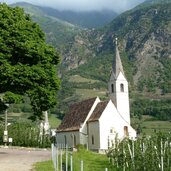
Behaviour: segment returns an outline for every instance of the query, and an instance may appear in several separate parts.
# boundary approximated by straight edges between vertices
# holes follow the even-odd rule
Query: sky
[[[0,0],[0,2],[4,2],[8,4],[11,4],[16,2],[20,2],[22,1],[37,5],[44,6],[52,7],[61,10],[66,10],[83,11],[100,10],[107,9],[112,10],[116,12],[122,12],[126,10],[130,9],[135,6],[144,1],[145,0]]]

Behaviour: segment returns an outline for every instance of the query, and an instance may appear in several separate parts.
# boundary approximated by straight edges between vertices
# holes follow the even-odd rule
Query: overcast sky
[[[47,6],[62,10],[74,10],[79,11],[96,10],[109,9],[118,12],[124,11],[129,9],[144,1],[145,0],[0,0],[0,2],[5,2],[9,4],[23,1],[31,3],[36,5]]]

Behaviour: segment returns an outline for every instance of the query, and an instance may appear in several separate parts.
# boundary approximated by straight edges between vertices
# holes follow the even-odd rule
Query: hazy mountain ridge
[[[67,21],[75,25],[87,28],[96,28],[101,27],[113,20],[118,14],[114,12],[109,10],[97,11],[78,12],[70,11],[61,11],[54,9],[45,7],[41,7],[41,8],[47,15],[59,18],[65,21]]]
[[[119,38],[120,44],[120,51],[125,53],[125,57],[122,59],[129,77],[133,76],[133,82],[135,86],[139,91],[143,91],[159,95],[171,92],[171,77],[169,73],[171,72],[171,28],[171,3],[161,4],[155,3],[157,4],[145,6],[140,5],[134,9],[124,13],[116,18],[108,25],[104,28],[100,30],[94,30],[87,32],[82,33],[82,37],[87,37],[86,42],[90,45],[88,48],[91,52],[89,58],[88,63],[83,66],[79,66],[78,71],[82,76],[99,79],[98,74],[98,67],[95,62],[101,59],[111,62],[111,57],[114,56],[114,47],[113,43],[112,36]],[[90,59],[93,59],[95,69],[87,74],[88,71],[92,62]],[[101,73],[106,72],[102,66]],[[110,69],[108,69],[108,73],[110,73]],[[105,80],[102,77],[101,80]],[[73,59],[75,55],[73,54]],[[107,74],[105,77],[107,78]]]
[[[70,77],[77,75],[91,79],[99,80],[101,83],[96,83],[85,85],[86,84],[74,83],[70,84],[70,89],[77,88],[107,88],[107,82],[109,77],[112,60],[114,56],[114,48],[113,37],[118,37],[119,41],[119,48],[121,52],[124,68],[128,79],[132,84],[132,89],[142,91],[146,94],[152,94],[158,96],[164,94],[170,93],[171,87],[171,65],[170,57],[171,51],[170,47],[171,47],[171,3],[159,3],[144,5],[144,3],[137,7],[120,15],[109,24],[102,28],[97,30],[93,29],[77,29],[73,32],[69,32],[72,30],[69,26],[66,30],[61,27],[60,29],[51,22],[47,26],[42,19],[43,18],[37,20],[46,33],[48,42],[51,42],[61,53],[63,58],[61,66],[61,74]],[[59,31],[61,28],[64,32],[62,33]]]
[[[68,22],[52,16],[47,15],[41,8],[41,7],[33,5],[28,3],[22,2],[14,4],[11,6],[17,6],[22,7],[25,11],[26,13],[30,14],[30,15],[34,21],[38,23],[46,34],[46,38],[47,42],[55,46],[58,50],[63,48],[64,45],[69,41],[73,39],[76,34],[82,30],[83,29],[79,27],[72,24]]]
[[[63,21],[65,21],[79,27],[90,28],[95,28],[102,27],[112,21],[118,14],[115,12],[111,10],[93,11],[79,11],[64,10],[62,11],[55,9],[49,7],[37,6],[27,3],[23,2],[19,2],[19,3],[14,4],[24,8],[25,8],[26,12],[33,13],[34,15],[39,13],[39,14],[53,17]]]

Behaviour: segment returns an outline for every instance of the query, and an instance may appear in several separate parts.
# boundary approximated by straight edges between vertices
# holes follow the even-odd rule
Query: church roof
[[[69,107],[69,111],[65,116],[62,122],[58,128],[57,127],[57,132],[74,131],[79,130],[81,122],[82,123],[84,123],[85,119],[86,119],[88,114],[92,107],[96,99],[96,97],[94,98],[88,99],[74,104]]]
[[[97,121],[101,116],[107,105],[109,101],[105,101],[103,102],[99,102],[96,107],[89,119],[88,122],[90,122]]]
[[[117,43],[117,38],[116,40],[116,44],[115,42],[116,46],[116,52],[115,59],[113,65],[112,69],[113,67],[113,72],[115,76],[116,79],[121,71],[124,76],[124,72],[121,60],[119,51]]]

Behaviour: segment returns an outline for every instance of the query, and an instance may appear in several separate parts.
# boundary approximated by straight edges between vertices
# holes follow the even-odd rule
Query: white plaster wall
[[[73,135],[77,136],[76,137],[76,144],[80,144],[80,135],[78,131],[75,131],[71,132],[60,132],[56,134],[56,139],[58,144],[65,144],[65,138],[64,137],[66,136],[67,143],[68,147],[73,147],[73,143],[74,143],[73,139]]]
[[[111,128],[115,128],[116,130],[115,126],[116,128],[116,123],[118,122],[120,122],[115,120],[115,116],[117,112],[115,108],[115,107],[111,101],[110,100],[106,108],[102,114],[99,120],[100,126],[100,149],[107,150],[108,148],[108,139],[111,139],[111,136],[114,136],[110,134],[110,130]]]
[[[114,78],[113,72],[112,72],[109,83],[108,82],[109,97],[116,105],[117,109],[127,122],[130,124],[130,115],[129,98],[128,83],[127,81],[123,74],[120,72],[117,79]],[[120,89],[120,85],[123,84],[124,86],[124,92],[121,92]],[[113,84],[114,86],[114,92],[112,93],[111,85]]]
[[[100,101],[99,97],[97,97],[93,105],[86,118],[84,122],[84,123],[81,124],[80,132],[84,133],[82,134],[87,134],[87,120],[89,119],[95,108]]]
[[[124,117],[126,121],[130,124],[130,114],[129,99],[128,83],[127,81],[121,72],[120,73],[116,81],[116,101],[117,109],[122,116]],[[121,92],[120,89],[120,85],[123,84],[124,86],[124,92]]]
[[[100,148],[100,137],[99,137],[100,135],[99,122],[97,121],[93,122],[89,122],[88,125],[88,130],[89,134],[88,139],[88,148],[92,150],[99,150]],[[92,144],[92,136],[94,136],[94,144]]]
[[[132,138],[133,135],[134,139],[136,137],[136,133],[134,129],[126,122],[118,112],[117,110],[111,101],[110,100],[107,106],[99,120],[100,128],[100,149],[108,149],[108,138],[110,141],[110,147],[112,144],[111,145],[112,138],[114,141],[116,134],[117,136],[117,138],[122,140],[124,137],[124,126],[127,126],[128,128],[128,132]],[[114,129],[114,133],[112,134],[110,133],[110,129],[112,128]]]

